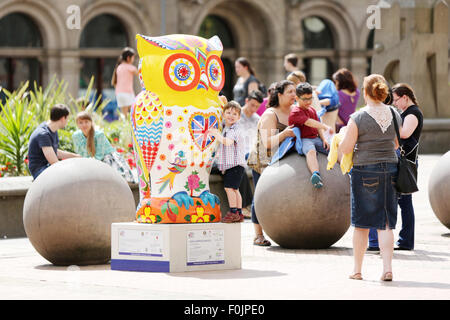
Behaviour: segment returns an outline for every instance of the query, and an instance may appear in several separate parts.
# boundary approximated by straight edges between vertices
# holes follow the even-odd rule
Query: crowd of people
[[[61,160],[72,158],[94,158],[104,162],[109,165],[119,173],[128,182],[137,184],[137,180],[133,174],[128,164],[111,144],[103,132],[99,130],[95,130],[91,115],[86,111],[79,112],[76,116],[76,122],[78,130],[73,133],[72,137],[75,153],[66,151],[59,149],[59,143],[58,130],[64,129],[67,124],[70,113],[70,109],[65,105],[61,104],[57,104],[50,109],[50,120],[42,123],[32,132],[30,139],[28,153],[28,166],[34,181],[45,169]]]
[[[75,153],[64,151],[59,149],[59,143],[58,130],[63,128],[67,125],[70,109],[65,105],[59,104],[52,107],[50,111],[50,120],[39,125],[37,129],[33,132],[30,138],[28,155],[30,172],[35,180],[47,167],[61,160],[78,157],[91,157],[104,162],[116,170],[130,183],[137,183],[137,179],[133,174],[128,164],[118,152],[113,147],[102,131],[96,130],[90,113],[85,111],[88,101],[84,101],[78,100],[81,106],[82,111],[76,115],[76,122],[78,129],[72,136]],[[135,95],[133,87],[133,78],[139,74],[137,68],[133,65],[136,53],[132,48],[126,47],[122,51],[118,58],[116,66],[114,70],[111,82],[115,88],[117,103],[126,119],[135,100]]]
[[[233,139],[229,140],[220,147],[219,163],[225,157],[239,156],[239,161],[234,161],[234,168],[228,168],[225,173],[231,170],[240,172],[232,177],[237,181],[241,181],[241,176],[245,174],[245,168],[251,168],[255,188],[263,171],[271,162],[272,156],[288,137],[296,139],[296,129],[300,132],[301,153],[306,157],[306,163],[311,175],[310,181],[313,188],[322,188],[325,182],[320,175],[316,152],[328,154],[333,136],[341,131],[342,139],[338,140],[337,152],[340,158],[351,156],[352,166],[349,173],[351,190],[351,223],[354,228],[353,240],[354,268],[350,279],[361,280],[363,259],[366,250],[380,251],[383,262],[382,281],[393,280],[392,265],[393,250],[414,250],[414,212],[411,194],[400,194],[395,188],[398,158],[402,152],[411,161],[417,163],[419,140],[423,123],[423,117],[413,90],[408,84],[398,83],[391,88],[383,76],[376,74],[365,76],[361,93],[352,72],[345,68],[337,70],[330,79],[324,79],[316,88],[308,83],[305,74],[297,68],[298,60],[294,53],[285,56],[284,65],[287,72],[286,79],[270,84],[266,97],[261,98],[260,83],[247,58],[236,59],[235,68],[239,77],[233,90],[234,100],[227,103],[226,110],[231,107],[238,110],[232,126],[225,116],[225,130],[233,128]],[[266,239],[252,202],[251,217],[255,231],[254,245],[271,246],[270,241]],[[397,224],[397,206],[401,208],[402,226],[395,249],[393,231]],[[233,208],[227,214],[223,222],[240,222],[244,220]],[[357,110],[360,94],[364,99],[365,106]],[[396,135],[394,121],[400,125],[400,140]],[[242,164],[242,154],[248,161]],[[235,184],[233,189],[237,190],[239,186]],[[239,105],[245,106],[239,111]]]
[[[223,130],[211,129],[209,133],[219,141],[216,163],[217,171],[223,174],[225,191],[230,208],[222,221],[226,223],[238,223],[244,221],[243,208],[251,202],[251,218],[255,233],[253,244],[259,246],[270,246],[271,242],[264,237],[263,227],[259,224],[252,195],[241,195],[240,188],[242,184],[249,184],[245,170],[251,170],[255,189],[262,173],[271,162],[272,156],[287,138],[297,139],[311,175],[311,187],[318,189],[326,184],[320,173],[316,152],[328,154],[333,135],[340,132],[343,136],[338,145],[339,158],[351,154],[353,166],[349,174],[351,190],[351,223],[354,227],[353,240],[354,266],[350,279],[362,280],[362,263],[366,250],[380,251],[383,261],[382,281],[391,281],[394,244],[393,230],[397,221],[397,206],[401,208],[402,226],[395,250],[414,250],[414,212],[411,194],[398,194],[393,183],[396,179],[398,158],[401,151],[410,161],[417,162],[419,140],[423,123],[423,117],[413,90],[408,84],[400,83],[391,88],[383,76],[375,74],[365,77],[361,93],[352,72],[344,68],[337,70],[330,79],[325,79],[316,87],[308,83],[305,74],[297,68],[298,58],[294,53],[285,57],[286,78],[271,84],[265,94],[265,87],[257,77],[248,59],[241,57],[236,60],[235,68],[238,79],[233,89],[234,99],[229,101],[223,97]],[[31,135],[28,155],[30,172],[35,180],[46,168],[60,160],[75,157],[92,157],[108,164],[114,168],[129,182],[136,182],[128,165],[114,149],[101,131],[95,130],[91,116],[85,111],[80,112],[75,119],[79,130],[72,135],[76,153],[67,152],[59,149],[57,131],[66,126],[70,108],[64,105],[56,105],[51,109],[50,120],[41,124]],[[127,47],[119,58],[112,82],[116,88],[117,100],[122,111],[126,115],[134,101],[132,82],[137,70],[133,65],[135,52]],[[366,105],[357,111],[357,104],[361,94]],[[400,124],[400,141],[396,136],[394,121]]]

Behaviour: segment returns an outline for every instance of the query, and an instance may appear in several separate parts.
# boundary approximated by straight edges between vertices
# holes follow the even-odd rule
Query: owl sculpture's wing
[[[147,177],[152,167],[158,151],[161,139],[163,128],[163,107],[157,95],[148,91],[143,91],[136,97],[136,101],[132,113],[132,118],[133,132],[136,145],[138,146],[137,151],[141,163],[146,163],[143,169],[146,177]]]

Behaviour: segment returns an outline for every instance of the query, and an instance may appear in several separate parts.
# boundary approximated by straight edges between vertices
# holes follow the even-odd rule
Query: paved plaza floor
[[[380,282],[382,263],[380,254],[366,253],[363,267],[364,281],[348,280],[353,267],[352,246],[352,226],[340,240],[327,250],[290,250],[281,248],[275,244],[271,247],[257,247],[252,245],[253,227],[248,219],[242,225],[242,269],[236,270],[177,273],[155,273],[111,271],[110,265],[58,267],[52,265],[35,251],[27,238],[0,240],[0,299],[75,299],[192,300],[219,300],[254,299],[258,300],[325,299],[450,299],[450,230],[440,223],[432,211],[428,198],[428,179],[440,155],[421,155],[419,159],[419,191],[413,197],[416,214],[416,242],[414,251],[395,251],[393,265],[394,282]],[[394,233],[396,238],[402,221],[399,216],[397,228]]]

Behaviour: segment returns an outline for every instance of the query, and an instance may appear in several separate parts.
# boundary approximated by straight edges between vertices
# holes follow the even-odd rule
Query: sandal
[[[350,274],[349,279],[358,280],[363,280],[362,275],[361,273],[356,273],[351,275]]]
[[[310,179],[310,180],[314,187],[318,189],[322,187],[323,187],[323,183],[320,175],[316,173],[313,173]]]
[[[261,235],[256,237],[255,238],[253,244],[257,246],[271,246],[271,242],[264,238],[265,237]]]
[[[392,272],[386,272],[386,274],[385,272],[381,278],[381,281],[391,281],[393,280],[393,276]]]

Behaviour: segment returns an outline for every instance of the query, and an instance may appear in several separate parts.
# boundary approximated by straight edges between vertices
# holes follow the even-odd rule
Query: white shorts
[[[132,93],[117,93],[116,96],[117,103],[118,107],[124,107],[131,106],[134,104],[135,100],[135,95]]]

